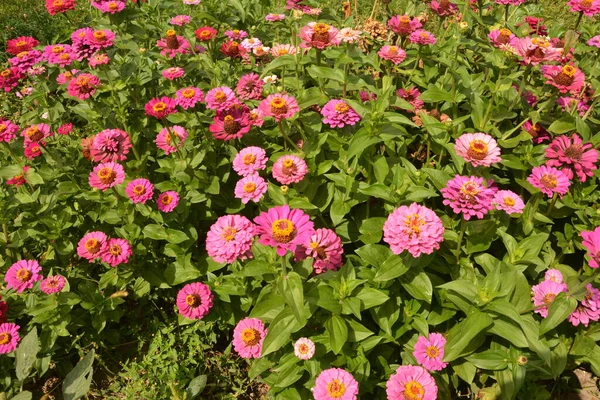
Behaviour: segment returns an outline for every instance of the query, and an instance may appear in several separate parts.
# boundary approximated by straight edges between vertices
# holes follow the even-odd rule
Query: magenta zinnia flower
[[[585,182],[587,178],[593,176],[593,171],[597,169],[596,163],[598,162],[599,153],[590,142],[584,144],[580,136],[575,133],[570,137],[563,135],[559,136],[554,139],[546,150],[547,166],[562,168],[561,171],[566,175],[568,179],[573,179],[575,174],[581,182]]]
[[[241,76],[236,87],[236,92],[240,99],[245,100],[257,100],[261,99],[262,95],[262,91],[264,83],[258,74],[252,73]]]
[[[297,209],[290,209],[288,205],[284,205],[271,208],[266,212],[262,212],[259,216],[255,217],[254,221],[257,225],[257,234],[260,235],[259,242],[264,245],[276,247],[278,255],[283,256],[288,251],[294,251],[296,247],[305,243],[314,232],[313,223],[308,215],[301,210]]]
[[[100,132],[94,136],[91,151],[91,156],[94,162],[112,162],[125,161],[132,145],[129,136],[125,131],[118,129],[107,129]]]
[[[444,228],[441,220],[433,211],[416,203],[413,203],[409,206],[401,206],[393,211],[388,217],[383,227],[384,241],[389,244],[393,253],[400,254],[406,249],[413,257],[419,257],[422,253],[426,254],[430,254],[435,250],[439,249],[440,244],[443,240]]]
[[[256,146],[251,146],[243,149],[236,155],[233,161],[233,168],[240,176],[246,176],[254,174],[258,171],[266,168],[267,159],[265,150]]]
[[[176,303],[180,314],[190,319],[201,319],[208,314],[208,313],[213,306],[213,295],[210,289],[206,284],[200,282],[196,282],[185,285],[178,293]]]
[[[158,197],[157,201],[157,205],[158,209],[162,212],[168,213],[173,211],[179,202],[180,198],[177,192],[173,191],[166,191],[168,192],[161,193]]]
[[[273,177],[280,183],[286,185],[300,182],[304,177],[308,171],[308,168],[306,162],[300,158],[294,155],[284,155],[277,160],[274,164],[272,170]]]
[[[233,334],[233,348],[237,354],[246,359],[259,358],[261,355],[263,343],[268,331],[261,320],[256,318],[243,318],[235,327]]]
[[[294,355],[302,360],[307,360],[311,359],[314,355],[315,351],[315,345],[313,341],[307,338],[299,338],[294,344]]]
[[[67,87],[67,91],[68,95],[75,97],[81,100],[85,100],[94,94],[100,85],[100,80],[97,76],[90,74],[85,73],[81,73],[74,78],[70,80]]]
[[[206,243],[206,249],[209,256],[219,263],[226,263],[231,264],[237,259],[245,260],[252,257],[251,249],[256,229],[255,225],[244,216],[236,215],[226,215],[218,218],[216,222],[211,227],[207,234]]]
[[[103,48],[107,48],[112,46],[115,38],[115,34],[110,30],[90,30],[86,32],[84,40],[88,46],[96,50]]]
[[[179,54],[189,54],[190,50],[190,45],[187,39],[181,36],[178,36],[174,30],[168,30],[166,33],[166,37],[158,40],[156,46],[160,48],[161,50],[160,54],[169,58],[175,58]]]
[[[21,132],[20,136],[24,138],[24,144],[27,145],[34,142],[37,143],[41,142],[44,143],[44,139],[52,135],[50,131],[50,126],[46,124],[40,123],[42,124],[37,124],[31,125],[27,127]]]
[[[438,389],[434,379],[427,370],[419,366],[403,365],[398,368],[394,374],[392,374],[386,384],[387,400],[437,400]]]
[[[557,98],[556,103],[560,106],[563,111],[571,113],[576,110],[580,116],[584,116],[590,107],[587,103],[587,100],[574,97],[570,96],[565,96]]]
[[[106,234],[102,232],[98,231],[94,231],[87,234],[78,242],[77,252],[79,256],[88,260],[91,261],[99,257],[101,257],[102,253],[105,249],[106,243],[108,238]]]
[[[248,37],[248,33],[247,32],[243,30],[239,30],[235,29],[236,30],[228,30],[224,32],[224,35],[230,39],[231,40],[239,40]]]
[[[128,263],[129,258],[132,254],[131,246],[127,240],[119,238],[112,238],[107,241],[104,252],[103,250],[102,256],[102,261],[114,267],[115,267],[122,263]]]
[[[0,120],[0,142],[4,142],[9,143],[16,137],[16,134],[19,130],[20,127],[8,120]]]
[[[125,181],[125,173],[123,168],[120,164],[112,162],[108,163],[102,163],[97,165],[89,175],[89,183],[92,188],[100,189],[104,191]]]
[[[430,371],[439,371],[446,367],[448,364],[442,361],[444,354],[444,347],[446,343],[444,336],[438,333],[430,333],[428,338],[420,335],[414,347],[413,355],[417,361],[417,362]]]
[[[40,44],[36,39],[30,36],[23,36],[8,40],[6,44],[6,52],[16,56],[17,55],[22,52],[34,50],[33,49]]]
[[[170,80],[174,80],[182,77],[186,74],[185,73],[184,69],[180,67],[171,67],[162,71],[162,75],[165,79]]]
[[[548,132],[539,122],[534,125],[530,119],[523,124],[523,129],[532,136],[532,140],[534,144],[539,144],[551,138]]]
[[[558,65],[543,65],[540,69],[546,79],[546,84],[552,85],[559,89],[560,93],[565,93],[569,92],[575,95],[579,94],[583,88],[585,83],[585,74],[579,69],[571,65],[566,65],[562,66]]]
[[[18,294],[25,290],[33,287],[34,283],[42,279],[42,275],[39,274],[42,268],[40,267],[38,262],[34,260],[20,260],[13,264],[6,272],[4,278],[8,289],[15,289]]]
[[[300,111],[297,101],[294,97],[285,94],[281,94],[271,94],[259,104],[259,110],[262,111],[263,115],[275,118],[279,122],[282,118],[287,119],[291,118]]]
[[[0,354],[6,354],[10,353],[16,349],[20,339],[18,332],[20,328],[20,326],[13,323],[2,323],[0,326]]]
[[[75,0],[46,0],[46,8],[49,14],[53,16],[58,13],[64,13],[70,10],[75,10]]]
[[[146,114],[154,117],[158,119],[162,119],[169,115],[177,112],[175,108],[176,104],[174,99],[164,96],[159,98],[155,98],[149,101],[145,106],[145,110]]]
[[[183,146],[187,137],[188,137],[188,133],[183,127],[176,125],[170,127],[162,129],[157,136],[155,140],[157,147],[163,150],[167,155],[177,151],[177,148]]]
[[[447,0],[439,0],[441,1],[431,0],[430,7],[433,12],[442,17],[452,15],[457,12],[458,8],[456,4],[451,3]]]
[[[394,32],[400,35],[405,36],[409,35],[413,32],[417,30],[423,26],[417,17],[412,18],[408,15],[396,15],[389,20],[387,24],[390,29]]]
[[[314,388],[313,389],[313,395],[315,400],[331,400],[335,399],[346,400],[356,400],[359,390],[358,383],[350,373],[340,368],[330,368],[321,372],[316,379]]]
[[[323,49],[333,45],[337,45],[341,42],[338,37],[338,30],[334,27],[325,23],[310,22],[308,25],[300,29],[299,36],[302,40],[300,47],[307,48],[313,47],[319,49]]]
[[[343,253],[342,241],[336,233],[330,229],[320,228],[315,231],[303,245],[297,247],[294,255],[296,261],[305,259],[310,256],[314,259],[313,266],[313,271],[316,275],[330,270],[335,271],[339,269],[343,263],[342,257]]]
[[[549,280],[545,280],[537,285],[532,286],[532,299],[535,307],[534,311],[545,318],[548,316],[548,307],[559,293],[568,291],[566,284],[562,283],[558,283]]]
[[[590,284],[586,285],[587,292],[584,298],[576,310],[570,315],[569,320],[574,326],[578,326],[581,322],[587,328],[590,321],[596,321],[600,320],[600,290],[595,288]]]
[[[568,192],[571,183],[567,176],[562,171],[555,168],[543,165],[543,166],[534,167],[531,174],[527,179],[528,182],[540,190],[549,197],[553,197],[554,193],[557,193],[561,197]]]
[[[347,125],[354,125],[362,119],[344,100],[329,100],[324,106],[321,111],[323,117],[323,122],[333,128],[342,128]]]
[[[251,200],[258,203],[266,192],[268,187],[266,182],[263,178],[258,175],[248,175],[237,182],[234,192],[235,193],[235,197],[241,199],[243,204],[247,204]]]
[[[250,119],[250,113],[248,107],[244,105],[234,105],[231,108],[217,111],[216,115],[209,127],[209,130],[215,139],[226,140],[239,139],[249,132],[252,126]]]
[[[438,41],[432,33],[422,29],[419,29],[410,34],[409,39],[410,42],[415,44],[424,45],[434,44]]]
[[[64,277],[60,275],[56,275],[54,276],[50,276],[43,280],[40,285],[40,290],[44,293],[49,295],[51,294],[60,292],[64,288],[66,281]]]
[[[493,201],[494,206],[499,210],[502,210],[509,214],[517,213],[522,214],[524,209],[525,205],[523,201],[520,196],[513,192],[508,190],[499,190],[495,195]]]
[[[587,42],[588,45],[591,46],[598,48],[600,48],[600,34],[589,39]]]
[[[571,12],[580,12],[584,15],[590,17],[594,16],[596,14],[600,13],[600,0],[569,0],[568,4],[571,8]]]
[[[456,154],[463,158],[475,167],[482,166],[488,167],[495,163],[501,162],[500,149],[495,139],[490,135],[483,133],[467,133],[460,136],[456,141],[455,148]]]
[[[600,268],[600,227],[596,227],[593,231],[582,231],[581,235],[583,239],[582,245],[587,249],[587,257],[589,260],[589,266],[592,268]]]
[[[147,179],[143,178],[139,178],[131,181],[126,187],[125,191],[129,199],[134,203],[140,203],[145,204],[145,202],[152,199],[153,195],[154,187],[151,182]]]
[[[200,89],[193,87],[186,87],[188,88],[181,89],[176,92],[176,96],[175,100],[176,104],[180,106],[186,110],[195,106],[199,102],[204,101],[204,93]]]
[[[273,22],[281,21],[285,19],[285,14],[277,14],[269,13],[265,18],[266,21]]]
[[[440,190],[444,198],[443,204],[451,207],[455,213],[463,213],[464,220],[468,220],[475,215],[479,220],[486,214],[493,209],[493,200],[496,190],[485,186],[483,178],[472,176],[464,176],[456,175],[454,178],[447,182],[446,187]]]
[[[229,109],[235,105],[240,103],[232,89],[228,87],[224,86],[212,89],[206,93],[205,99],[207,108],[219,111],[223,111]]]

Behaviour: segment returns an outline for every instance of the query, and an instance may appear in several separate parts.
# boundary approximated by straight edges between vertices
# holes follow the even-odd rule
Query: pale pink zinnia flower
[[[402,49],[397,46],[393,46],[385,45],[379,50],[378,54],[382,59],[391,61],[396,65],[401,63],[406,57],[406,52]]]
[[[505,211],[507,214],[511,214],[515,213],[522,214],[524,209],[525,205],[523,201],[520,196],[513,192],[508,190],[500,190],[494,195],[493,203],[496,209]]]
[[[102,163],[97,165],[89,175],[89,183],[92,188],[100,189],[105,192],[108,189],[124,182],[125,178],[125,173],[123,168],[120,164],[112,162]]]
[[[183,127],[176,125],[170,127],[162,129],[158,134],[155,140],[157,147],[163,150],[167,155],[177,151],[177,148],[183,146],[187,137],[188,137],[188,133]]]
[[[92,261],[97,258],[101,256],[102,252],[105,250],[105,246],[108,239],[106,234],[100,231],[94,231],[86,234],[78,243],[77,252],[80,257]]]
[[[206,93],[205,99],[207,108],[220,111],[229,109],[229,108],[240,103],[232,89],[228,87],[225,86],[212,89]]]
[[[593,171],[597,169],[596,162],[597,164],[599,156],[598,150],[596,150],[590,142],[584,144],[580,136],[575,133],[570,137],[566,135],[557,136],[546,149],[545,154],[547,159],[546,164],[548,166],[562,168],[561,171],[566,175],[568,179],[573,179],[575,174],[581,182],[586,182],[587,178],[593,176]]]
[[[293,55],[297,53],[298,52],[298,48],[293,46],[289,44],[275,44],[270,50],[270,52],[273,57],[277,57],[285,55]]]
[[[274,22],[281,21],[285,19],[285,14],[276,14],[270,13],[266,15],[265,20],[270,22]]]
[[[348,43],[350,44],[358,42],[362,33],[362,31],[353,29],[348,27],[345,27],[340,30],[337,35],[337,39],[341,42]]]
[[[20,337],[18,333],[20,326],[13,323],[2,323],[0,326],[0,354],[7,354],[13,352],[17,347],[20,340]]]
[[[540,69],[546,79],[546,84],[552,85],[559,89],[560,93],[565,93],[569,92],[573,94],[579,94],[583,88],[585,83],[585,74],[579,69],[571,65],[566,65],[562,66],[558,65],[543,65]]]
[[[388,20],[388,27],[394,32],[400,35],[405,36],[409,35],[413,32],[421,28],[422,24],[417,17],[412,18],[408,15],[397,15]]]
[[[185,71],[180,67],[171,67],[162,71],[162,74],[165,79],[170,80],[174,80],[182,77],[185,75]]]
[[[438,333],[430,333],[428,338],[420,335],[414,347],[413,355],[418,363],[428,370],[431,371],[439,371],[446,367],[448,364],[442,361],[444,354],[444,347],[446,343],[444,336]]]
[[[177,91],[175,100],[176,104],[180,106],[186,110],[195,106],[199,102],[204,101],[204,93],[200,89],[193,87],[187,87]]]
[[[140,203],[145,204],[147,201],[152,199],[153,195],[154,187],[151,182],[147,179],[143,178],[137,178],[139,179],[132,180],[126,187],[125,191],[129,199],[134,203]]]
[[[307,360],[311,359],[314,355],[315,351],[315,345],[313,341],[307,338],[299,338],[294,344],[294,355],[302,360]]]
[[[288,205],[284,205],[271,208],[266,212],[263,212],[258,216],[254,218],[257,228],[257,234],[260,235],[259,242],[263,245],[276,247],[278,255],[283,256],[289,251],[294,251],[296,247],[305,243],[314,232],[314,225],[309,216],[300,209],[290,209]]]
[[[496,192],[495,188],[490,188],[484,185],[484,179],[480,177],[456,175],[453,179],[449,180],[446,185],[441,191],[444,198],[443,204],[451,207],[454,213],[463,213],[463,219],[468,220],[474,216],[481,220],[487,213],[493,209],[493,198]]]
[[[245,177],[238,181],[235,187],[234,194],[235,192],[235,197],[241,199],[243,204],[247,204],[251,200],[257,203],[261,200],[268,187],[266,182],[263,178],[258,175],[250,175]]]
[[[240,46],[247,50],[251,50],[263,45],[259,38],[247,38],[249,39],[244,39],[240,44]]]
[[[60,73],[56,79],[57,83],[61,84],[66,84],[72,80],[76,75],[79,71],[75,69],[71,69],[73,70],[62,72],[64,73]]]
[[[123,263],[128,263],[129,258],[132,254],[131,246],[127,240],[119,238],[112,238],[107,241],[104,252],[103,250],[102,256],[102,261],[114,267],[115,267]]]
[[[571,183],[565,173],[555,168],[544,165],[544,166],[533,167],[531,175],[527,179],[528,182],[540,190],[549,197],[553,197],[554,193],[556,193],[561,197],[568,192]]]
[[[544,280],[547,280],[552,281],[558,283],[563,283],[563,277],[561,272],[556,269],[550,269],[548,270],[547,270],[544,276]]]
[[[60,292],[64,288],[66,281],[64,277],[60,275],[56,275],[54,276],[50,276],[43,280],[40,285],[40,290],[44,293],[49,295],[51,294]]]
[[[529,64],[536,65],[543,62],[552,61],[557,61],[561,59],[563,49],[555,48],[548,40],[541,38],[532,38],[528,36],[523,38],[513,38],[510,43],[512,47],[516,50],[516,54],[521,57],[523,64]]]
[[[591,46],[595,47],[600,48],[600,34],[589,39],[587,42],[588,45]]]
[[[334,399],[345,400],[356,400],[359,391],[359,387],[358,383],[350,373],[340,368],[330,368],[321,372],[316,379],[314,388],[313,389],[313,395],[315,400],[330,400]]]
[[[566,284],[547,280],[545,280],[537,285],[532,286],[532,299],[535,307],[534,311],[545,318],[548,316],[548,307],[559,293],[568,291]]]
[[[342,266],[343,262],[342,258],[343,254],[342,242],[338,235],[332,230],[324,228],[317,229],[303,245],[297,247],[294,256],[296,261],[302,260],[310,257],[314,259],[313,264],[313,273],[320,274],[329,271],[336,271]]]
[[[347,125],[354,125],[361,120],[361,116],[343,100],[330,100],[322,107],[321,113],[323,116],[323,122],[333,128],[342,128]]]
[[[180,198],[177,192],[173,191],[162,192],[158,197],[157,202],[157,206],[159,211],[167,213],[172,212],[175,208],[179,202]]]
[[[224,35],[230,39],[231,40],[240,40],[245,38],[249,36],[247,32],[243,30],[239,30],[235,29],[236,30],[228,30],[224,32]]]
[[[583,239],[582,245],[587,249],[587,257],[589,261],[589,266],[592,268],[600,268],[600,227],[596,227],[593,231],[582,231],[581,235]]]
[[[341,42],[338,37],[338,30],[334,27],[325,23],[310,22],[308,25],[300,29],[299,36],[302,40],[300,47],[307,48],[313,47],[319,49],[323,49],[333,45],[337,45]]]
[[[415,31],[409,35],[409,41],[416,44],[423,45],[435,44],[438,41],[432,33],[422,29],[420,29]]]
[[[383,227],[384,241],[389,244],[393,253],[400,254],[406,249],[413,257],[418,257],[422,254],[430,254],[435,250],[439,249],[440,244],[443,240],[444,228],[441,219],[432,210],[413,202],[410,206],[401,206],[393,211],[388,217]]]
[[[167,96],[163,96],[163,97],[151,99],[145,106],[145,110],[146,114],[154,117],[158,119],[162,119],[169,115],[177,112],[175,100]]]
[[[106,54],[102,53],[95,53],[95,54],[91,56],[88,60],[90,67],[94,68],[99,65],[103,65],[108,64],[110,60],[108,56]]]
[[[600,321],[600,291],[592,286],[592,284],[586,284],[587,293],[577,308],[569,317],[569,322],[571,322],[573,326],[577,326],[582,323],[586,328],[591,321]]]
[[[243,149],[236,155],[233,161],[233,168],[240,176],[246,176],[254,174],[258,171],[266,168],[267,159],[265,150],[256,146],[251,146]]]
[[[257,358],[261,357],[263,343],[268,331],[261,320],[256,318],[245,318],[238,322],[238,323],[234,329],[233,336],[233,346],[234,350],[240,357],[248,359]]]
[[[264,116],[274,117],[278,122],[282,119],[289,119],[296,115],[300,110],[297,102],[295,98],[289,95],[277,93],[278,94],[271,94],[259,104],[259,109],[263,112]]]
[[[394,374],[392,374],[386,384],[387,400],[437,400],[438,389],[434,379],[425,368],[418,366],[404,365],[399,367]]]
[[[258,100],[262,98],[262,90],[265,83],[261,80],[259,75],[255,73],[250,73],[245,75],[241,76],[236,87],[236,92],[240,99],[245,100]]]
[[[207,315],[213,306],[213,299],[214,297],[209,287],[205,284],[201,282],[194,282],[186,285],[178,291],[176,302],[177,307],[180,314],[189,319],[201,319]]]
[[[219,263],[226,263],[231,264],[238,258],[242,260],[252,258],[251,247],[253,242],[256,226],[244,216],[236,215],[226,215],[218,218],[216,222],[211,227],[207,234],[206,243],[206,249],[209,256]]]
[[[112,162],[125,161],[132,145],[129,136],[125,131],[118,129],[107,129],[100,132],[94,136],[91,148],[91,156],[94,162]]]
[[[170,22],[168,22],[172,25],[182,26],[191,22],[191,17],[188,15],[178,15],[176,16],[171,18]]]
[[[7,289],[13,289],[18,293],[20,293],[27,289],[32,288],[35,282],[44,279],[40,273],[42,269],[36,260],[21,260],[14,263],[6,272],[4,278]]]
[[[308,168],[306,162],[300,158],[294,155],[284,155],[277,160],[274,164],[272,170],[273,177],[280,183],[286,185],[300,182],[304,177],[308,171]]]
[[[501,162],[500,149],[495,139],[490,135],[483,133],[467,133],[460,136],[456,141],[455,148],[456,154],[463,158],[468,162],[475,167],[482,166],[488,167],[495,163]]]

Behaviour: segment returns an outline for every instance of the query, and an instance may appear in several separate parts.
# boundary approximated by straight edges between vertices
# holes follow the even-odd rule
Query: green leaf
[[[93,372],[92,366],[93,364],[95,353],[94,348],[88,352],[84,358],[80,360],[73,370],[70,371],[65,378],[62,385],[62,391],[64,400],[76,400],[86,395],[89,390]]]
[[[383,234],[383,226],[387,218],[381,217],[375,217],[364,220],[359,228],[359,232],[362,234],[359,238],[363,243],[368,244],[374,244],[380,242]]]
[[[332,69],[332,68],[313,65],[306,69],[310,76],[316,79],[330,79],[341,83],[344,82],[344,75],[342,70],[338,69]]]
[[[419,97],[423,101],[427,103],[434,103],[446,101],[452,101],[452,97],[450,91],[439,88],[433,85],[429,85],[428,89],[423,92]]]
[[[421,271],[417,268],[412,268],[400,277],[400,281],[405,290],[413,297],[417,299],[426,301],[427,303],[431,303],[433,291],[433,287],[430,278],[425,272]]]
[[[290,334],[298,330],[303,326],[298,323],[290,307],[285,307],[274,319],[269,326],[268,333],[263,343],[262,355],[263,357],[280,349],[282,346],[290,341]]]
[[[306,323],[306,319],[304,315],[304,299],[302,278],[297,273],[292,271],[286,277],[282,277],[280,282],[282,290],[280,292],[291,309],[298,322],[303,325]]]
[[[32,400],[32,393],[28,391],[22,391],[22,392],[15,396],[10,399],[12,400]],[[3,393],[0,393],[0,400],[5,400],[6,398],[7,397],[2,398]]]
[[[568,132],[576,129],[576,125],[575,120],[572,116],[566,116],[558,120],[555,120],[548,128],[549,132],[560,134]]]
[[[465,319],[449,330],[447,342],[445,346],[446,352],[443,360],[446,362],[450,362],[458,358],[475,337],[479,335],[493,324],[492,318],[488,315],[477,310],[473,310]]]
[[[35,362],[37,354],[40,348],[38,340],[37,329],[35,326],[22,340],[16,351],[15,362],[15,367],[17,379],[22,382],[28,377]]]
[[[148,238],[156,240],[166,240],[168,236],[167,230],[163,227],[159,225],[155,224],[149,224],[144,227],[143,232],[145,238]]]
[[[390,298],[386,294],[377,289],[366,287],[362,287],[356,295],[363,305],[363,309],[368,309],[373,307],[378,306],[386,302]]]
[[[391,250],[386,246],[381,245],[377,244],[369,244],[356,249],[355,251],[360,257],[368,263],[373,266],[378,267],[385,261],[392,256]]]
[[[325,322],[325,328],[328,334],[330,346],[334,354],[339,354],[343,346],[346,342],[348,338],[348,327],[346,323],[342,317],[334,315],[330,319]]]
[[[577,307],[577,300],[573,297],[566,297],[564,293],[560,293],[548,308],[548,317],[543,320],[540,325],[540,336],[553,329],[566,319]]]
[[[354,135],[351,140],[349,145],[347,157],[349,160],[356,156],[360,157],[361,154],[369,147],[382,141],[382,138],[378,136],[372,136],[365,130]]]
[[[409,269],[398,255],[391,255],[388,259],[381,264],[380,268],[377,269],[375,276],[373,280],[376,282],[386,282],[401,276],[406,273]]]
[[[190,382],[186,390],[187,399],[192,400],[198,397],[202,392],[205,388],[207,383],[207,375],[199,375]]]
[[[507,368],[509,360],[507,352],[500,350],[487,350],[480,353],[476,353],[466,357],[466,360],[473,364],[478,368],[488,370],[501,370]]]

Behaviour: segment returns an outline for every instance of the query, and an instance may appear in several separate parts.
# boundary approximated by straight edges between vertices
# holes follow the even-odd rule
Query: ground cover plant
[[[349,399],[561,398],[572,382],[571,372],[578,368],[600,373],[600,281],[600,210],[597,193],[599,136],[597,113],[600,36],[596,36],[598,0],[570,0],[565,6],[573,16],[547,23],[542,5],[518,0],[412,3],[375,1],[368,16],[359,16],[353,1],[326,7],[314,1],[118,0],[47,0],[45,10],[64,29],[51,41],[16,33],[4,43],[6,61],[0,69],[1,212],[0,258],[0,398],[216,398]]]

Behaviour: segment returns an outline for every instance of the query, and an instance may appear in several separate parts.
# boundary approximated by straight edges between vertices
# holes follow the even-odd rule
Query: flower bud
[[[280,189],[283,194],[287,194],[289,191],[289,187],[286,185],[284,185],[280,187]]]

